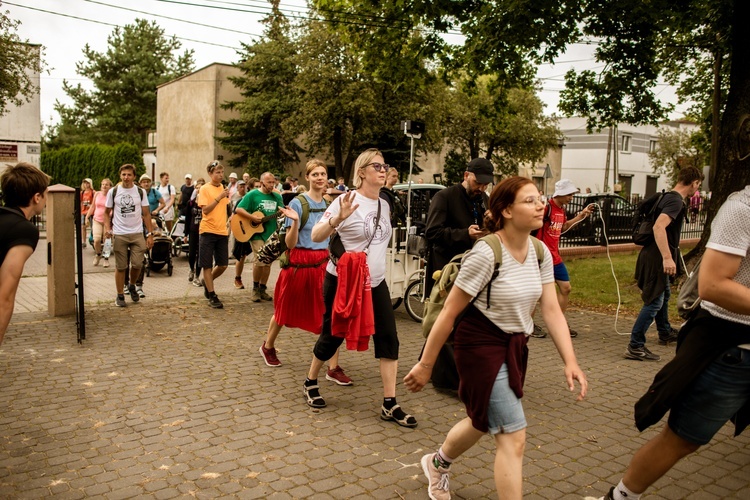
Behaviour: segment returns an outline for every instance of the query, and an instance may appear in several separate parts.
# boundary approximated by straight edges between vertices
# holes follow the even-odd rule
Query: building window
[[[632,136],[630,135],[622,134],[621,137],[621,145],[620,150],[621,152],[630,153],[631,151],[631,140]]]
[[[649,148],[648,152],[650,153],[654,153],[656,150],[658,141],[655,139],[651,139],[649,142]]]

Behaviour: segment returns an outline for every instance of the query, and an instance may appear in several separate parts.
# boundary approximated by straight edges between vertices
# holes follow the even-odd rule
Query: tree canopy
[[[80,83],[74,86],[66,81],[62,82],[65,92],[73,101],[72,107],[56,101],[55,108],[61,116],[61,122],[48,133],[48,147],[57,148],[82,143],[95,142],[112,145],[121,142],[129,142],[145,148],[148,131],[156,129],[156,104],[157,86],[193,71],[193,51],[188,50],[176,55],[182,44],[175,38],[166,37],[163,30],[154,23],[139,18],[134,23],[121,28],[117,26],[108,38],[108,49],[104,52],[95,52],[88,44],[83,48],[84,60],[76,63],[77,73],[91,80],[94,89],[88,91]]]
[[[0,116],[6,113],[10,104],[21,105],[29,100],[39,92],[38,83],[33,81],[28,72],[40,73],[45,66],[42,57],[42,48],[37,45],[33,45],[19,37],[16,32],[20,22],[9,17],[9,11],[0,12]]]

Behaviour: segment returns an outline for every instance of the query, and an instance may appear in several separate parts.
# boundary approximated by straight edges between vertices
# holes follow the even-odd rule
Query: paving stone
[[[416,394],[405,393],[401,380],[416,360],[423,343],[419,326],[401,308],[396,311],[401,347],[397,394],[401,405],[420,420],[415,430],[379,420],[381,386],[374,353],[342,352],[342,363],[356,385],[342,388],[320,377],[321,389],[330,406],[318,412],[306,407],[301,390],[315,336],[284,328],[276,344],[284,365],[276,370],[264,365],[257,351],[274,308],[271,303],[254,304],[224,276],[216,282],[225,310],[211,311],[201,298],[202,291],[186,283],[185,258],[178,258],[174,277],[156,276],[147,279],[149,296],[140,304],[120,310],[110,307],[113,272],[86,274],[87,340],[77,345],[73,318],[53,318],[31,310],[15,314],[0,353],[0,498],[183,498],[424,499],[426,484],[418,463],[423,454],[438,448],[450,428],[467,414],[455,396],[428,387]],[[529,425],[524,464],[524,494],[529,499],[568,499],[603,495],[622,475],[633,453],[660,429],[661,424],[640,434],[633,426],[633,406],[663,363],[642,364],[621,359],[626,340],[614,334],[612,316],[569,310],[569,323],[581,332],[573,346],[590,382],[590,395],[580,403],[564,387],[562,365],[550,339],[532,339],[523,405]],[[685,459],[647,492],[654,499],[750,498],[750,477],[747,473],[750,441],[747,433],[734,439],[731,426],[725,426],[711,443]],[[494,441],[485,437],[455,463],[451,481],[455,498],[475,499],[495,497],[493,473]],[[667,360],[674,350],[656,345],[656,333],[648,332],[648,342]],[[145,311],[159,311],[158,329]],[[107,305],[96,305],[98,295]]]

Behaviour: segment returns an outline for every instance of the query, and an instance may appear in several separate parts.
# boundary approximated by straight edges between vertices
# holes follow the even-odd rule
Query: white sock
[[[613,492],[613,500],[639,500],[642,495],[631,491],[625,486],[622,480],[621,480]]]

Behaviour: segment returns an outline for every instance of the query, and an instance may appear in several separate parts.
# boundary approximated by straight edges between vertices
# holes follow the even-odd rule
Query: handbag
[[[334,233],[330,236],[328,248],[329,258],[334,265],[337,265],[339,259],[346,251],[344,245],[338,232],[334,230]],[[379,197],[378,202],[378,208],[376,218],[376,223],[372,234],[365,248],[365,250],[369,247],[379,227],[381,211],[381,201]]]

